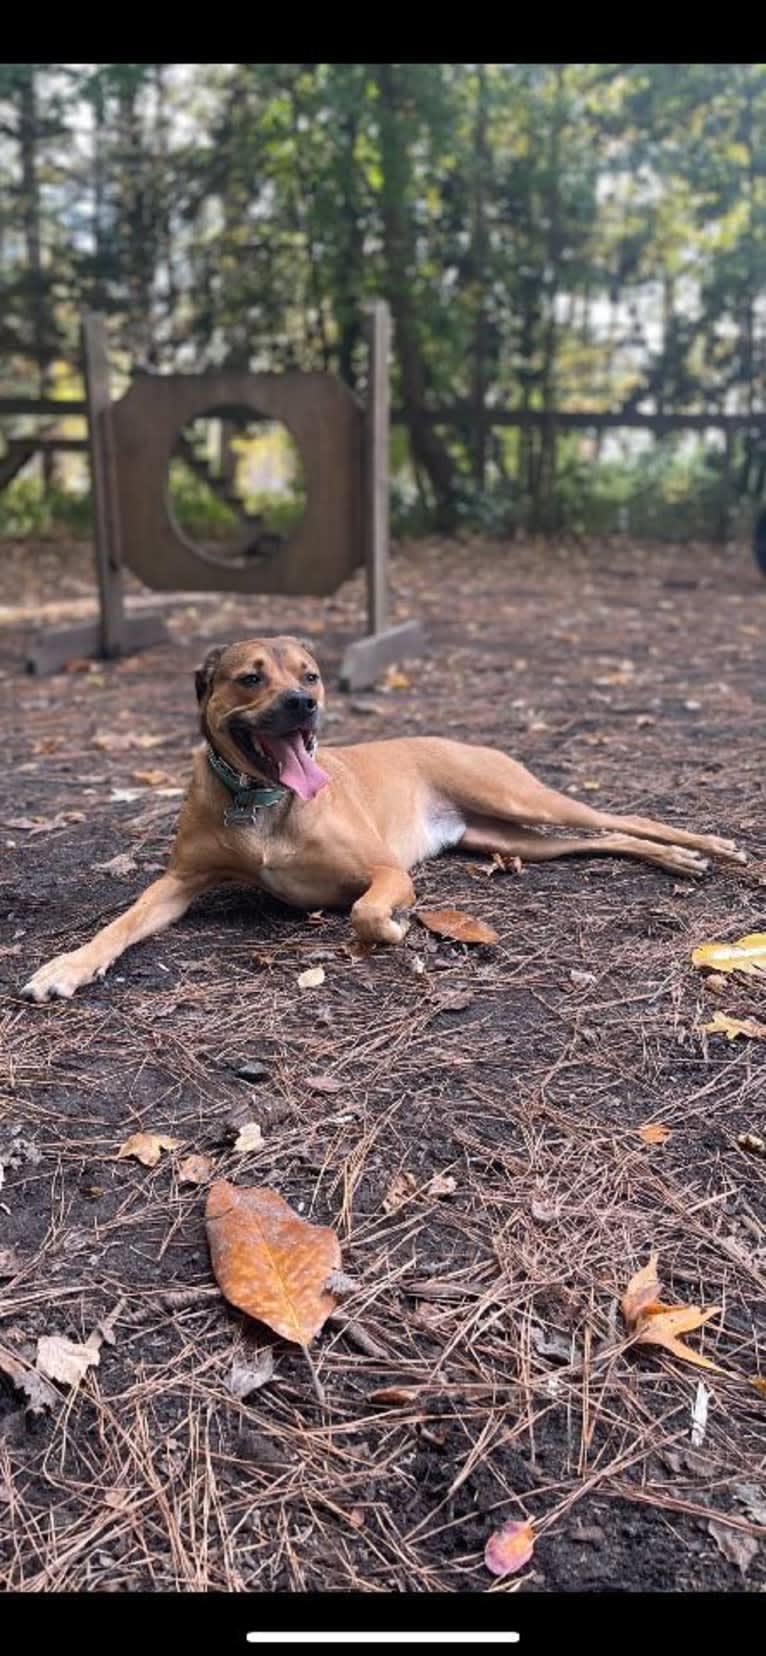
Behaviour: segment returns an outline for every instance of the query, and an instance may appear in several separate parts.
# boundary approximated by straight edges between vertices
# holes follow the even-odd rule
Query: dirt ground
[[[361,581],[329,601],[180,599],[167,606],[173,643],[121,663],[34,680],[22,671],[28,627],[82,615],[92,587],[83,548],[0,549],[0,665],[6,763],[2,782],[0,1207],[0,1581],[13,1589],[474,1591],[763,1590],[766,1585],[766,1397],[751,1382],[765,1371],[764,1087],[766,1042],[704,1034],[713,1010],[766,1020],[764,980],[731,978],[724,994],[707,991],[689,956],[696,943],[766,929],[764,789],[766,586],[743,549],[476,545],[403,548],[393,564],[397,619],[419,614],[430,625],[431,653],[405,669],[410,684],[351,698],[330,694],[327,743],[431,731],[504,746],[554,786],[601,805],[735,836],[752,860],[689,883],[641,864],[590,856],[489,875],[486,859],[446,857],[415,877],[423,906],[458,906],[497,928],[499,944],[471,949],[434,938],[415,919],[402,948],[354,957],[347,916],[301,916],[241,891],[203,898],[174,930],[135,949],[73,1002],[37,1008],[20,1001],[18,987],[49,956],[82,941],[129,902],[163,863],[196,734],[192,672],[205,647],[249,634],[298,628],[314,639],[331,687],[343,643],[362,622]],[[302,1354],[227,1308],[212,1280],[203,1224],[204,1190],[179,1181],[181,1158],[205,1154],[219,1177],[273,1187],[307,1217],[337,1227],[353,1288],[311,1348],[324,1406]],[[619,1297],[654,1249],[668,1301],[722,1308],[688,1343],[721,1366],[713,1373],[626,1339]],[[8,1367],[28,1374],[43,1334],[83,1340],[108,1317],[112,1334],[80,1386],[33,1410]],[[487,1536],[507,1519],[531,1517],[538,1539],[522,1574],[497,1583],[482,1561]],[[183,1141],[152,1170],[114,1156],[139,1128]],[[273,1347],[274,1376],[242,1402],[231,1390],[232,1368]],[[263,1149],[235,1153],[237,1125],[260,1123]],[[299,972],[323,964],[322,988],[300,992]],[[647,1144],[638,1131],[651,1122],[671,1129],[663,1143]],[[435,1173],[455,1180],[451,1195],[428,1191]]]

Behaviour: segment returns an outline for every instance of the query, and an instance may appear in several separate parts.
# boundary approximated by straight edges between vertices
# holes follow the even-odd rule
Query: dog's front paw
[[[401,942],[407,930],[407,924],[393,919],[389,912],[378,912],[357,904],[352,910],[351,917],[355,933],[360,940],[369,943],[383,943],[393,945]]]
[[[55,958],[39,969],[21,990],[22,997],[40,1004],[55,998],[70,999],[77,989],[90,982],[95,975],[78,950]]]

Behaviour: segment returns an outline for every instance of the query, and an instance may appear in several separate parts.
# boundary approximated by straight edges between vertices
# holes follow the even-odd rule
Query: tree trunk
[[[456,497],[455,467],[446,445],[424,417],[427,401],[427,375],[420,343],[412,288],[415,260],[414,233],[407,205],[410,179],[410,167],[405,128],[406,116],[401,110],[397,65],[381,64],[372,66],[380,101],[379,121],[382,177],[381,200],[388,301],[391,308],[400,373],[402,398],[414,463],[425,472],[434,495],[436,507],[436,527],[448,533],[455,525]]]
[[[471,434],[472,467],[475,486],[479,491],[485,488],[487,450],[486,399],[488,376],[487,268],[489,245],[486,211],[491,162],[488,144],[488,99],[486,65],[477,65],[477,96],[474,135],[473,205],[470,252],[470,268],[475,299],[474,312],[472,367],[470,396],[474,422]]]
[[[22,180],[23,225],[31,295],[32,353],[37,369],[39,397],[48,397],[51,391],[50,374],[52,350],[42,257],[40,229],[40,202],[37,155],[38,131],[37,89],[34,67],[25,65],[19,88],[19,134]],[[42,455],[42,474],[46,490],[51,488],[55,480],[54,454],[47,449]]]

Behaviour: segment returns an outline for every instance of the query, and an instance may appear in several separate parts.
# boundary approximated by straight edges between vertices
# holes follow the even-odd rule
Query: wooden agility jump
[[[422,652],[425,634],[416,620],[391,627],[388,600],[389,519],[390,327],[388,308],[381,300],[370,307],[368,394],[364,407],[339,377],[320,373],[247,374],[225,370],[197,375],[141,375],[118,401],[112,401],[106,329],[102,316],[87,315],[82,324],[86,411],[91,472],[99,617],[93,623],[45,632],[32,641],[26,666],[37,674],[54,673],[74,657],[116,657],[168,641],[164,620],[157,614],[128,615],[124,601],[123,570],[128,569],[154,590],[329,595],[363,563],[366,569],[368,633],[347,647],[341,669],[341,685],[351,690],[372,685],[388,663]],[[283,422],[299,447],[306,480],[306,508],[301,520],[282,545],[264,554],[224,563],[190,540],[174,519],[168,496],[168,466],[181,432],[194,417],[235,412]]]

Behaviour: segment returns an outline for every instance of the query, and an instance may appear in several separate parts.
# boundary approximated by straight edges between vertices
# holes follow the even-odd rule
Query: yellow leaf
[[[706,1033],[713,1034],[725,1034],[731,1042],[739,1036],[744,1036],[750,1038],[766,1038],[766,1024],[760,1023],[753,1019],[738,1019],[719,1011],[714,1014],[711,1021],[703,1026]]]
[[[659,1299],[659,1282],[657,1272],[657,1254],[653,1252],[647,1265],[634,1275],[629,1283],[622,1301],[623,1316],[631,1334],[635,1336],[638,1343],[659,1345],[684,1360],[717,1372],[722,1372],[716,1364],[686,1346],[678,1337],[702,1326],[720,1311],[719,1306],[702,1310],[696,1306],[668,1306]]]
[[[663,1143],[671,1134],[671,1129],[659,1123],[647,1123],[639,1129],[639,1137],[646,1143],[650,1145]]]
[[[267,1324],[275,1333],[306,1347],[338,1303],[326,1287],[328,1277],[341,1266],[341,1252],[338,1238],[331,1228],[312,1225],[298,1216],[281,1196],[265,1187],[238,1188],[223,1180],[212,1184],[206,1203],[206,1225],[214,1275],[226,1299],[250,1316]]]
[[[117,1159],[133,1157],[147,1167],[153,1167],[158,1164],[163,1150],[170,1151],[179,1147],[182,1141],[165,1135],[140,1132],[133,1135],[121,1145],[117,1155]]]
[[[651,1306],[660,1306],[659,1297],[659,1281],[657,1271],[657,1254],[653,1252],[647,1265],[634,1275],[629,1283],[622,1300],[622,1313],[627,1324],[632,1329],[641,1315]]]
[[[750,975],[766,975],[766,933],[756,932],[744,936],[732,943],[709,943],[700,945],[692,951],[692,963],[699,968],[709,968],[719,973],[737,971]]]
[[[534,1548],[534,1538],[531,1521],[517,1521],[511,1520],[490,1536],[486,1544],[484,1556],[486,1566],[493,1575],[500,1577],[515,1573],[530,1561]]]
[[[702,1326],[712,1317],[720,1312],[720,1307],[713,1307],[703,1311],[699,1307],[688,1306],[653,1312],[650,1308],[640,1322],[637,1334],[638,1343],[659,1345],[681,1359],[716,1372],[723,1372],[714,1362],[686,1346],[677,1336],[681,1333],[691,1332]]]
[[[134,780],[149,786],[155,787],[174,783],[174,778],[165,770],[152,768],[136,770],[132,774]]]
[[[436,934],[466,943],[492,944],[498,942],[498,933],[484,923],[456,909],[446,909],[435,911],[417,911],[417,918],[428,929]]]
[[[387,670],[383,678],[382,683],[384,688],[390,690],[407,689],[411,687],[412,683],[410,677],[395,666],[391,666]]]

